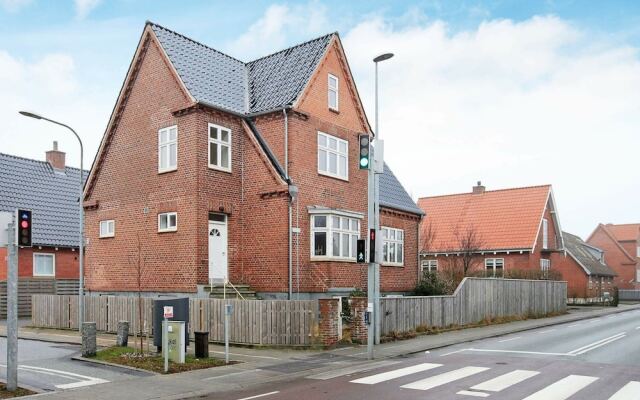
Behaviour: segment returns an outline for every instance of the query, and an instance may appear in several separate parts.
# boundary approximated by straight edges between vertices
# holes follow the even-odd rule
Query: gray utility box
[[[189,298],[167,298],[154,300],[153,319],[154,345],[158,348],[158,352],[162,347],[162,322],[164,319],[164,306],[173,306],[173,318],[167,319],[170,321],[185,321],[185,350],[189,343]]]

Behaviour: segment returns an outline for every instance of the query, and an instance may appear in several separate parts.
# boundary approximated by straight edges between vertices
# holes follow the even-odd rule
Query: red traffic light
[[[27,221],[22,221],[20,224],[21,228],[25,228],[25,229],[29,227],[29,222]]]
[[[376,232],[374,229],[371,229],[370,232],[370,240],[374,241],[375,240]]]

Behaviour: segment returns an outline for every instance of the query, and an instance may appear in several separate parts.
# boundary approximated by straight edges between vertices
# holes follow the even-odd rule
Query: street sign
[[[173,318],[174,315],[173,310],[173,306],[164,306],[163,309],[164,312],[163,315],[165,319],[172,318]]]
[[[360,240],[357,240],[357,263],[366,263],[366,240],[362,239],[358,239]]]
[[[8,225],[12,222],[12,218],[13,214],[10,212],[0,212],[0,247],[6,247],[8,244],[8,240],[7,231]]]

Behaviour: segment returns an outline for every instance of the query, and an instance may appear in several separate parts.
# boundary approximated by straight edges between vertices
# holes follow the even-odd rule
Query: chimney
[[[56,170],[60,170],[64,171],[65,167],[65,152],[59,151],[58,148],[58,142],[54,140],[53,145],[53,149],[46,152],[46,161]]]
[[[476,186],[473,187],[472,193],[475,194],[481,194],[485,192],[485,185],[484,187],[481,183],[481,181],[478,181]]]

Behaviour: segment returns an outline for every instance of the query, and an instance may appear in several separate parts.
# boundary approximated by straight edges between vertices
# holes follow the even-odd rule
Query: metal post
[[[15,242],[16,236],[16,216],[13,212],[12,221],[7,227],[8,245],[8,258],[7,291],[7,391],[15,391],[17,387],[18,378],[17,373],[18,335],[18,326],[17,322],[18,304],[18,289],[17,285],[18,275],[18,248]]]
[[[163,334],[162,341],[163,346],[164,362],[164,373],[168,372],[169,367],[168,364],[169,355],[168,338],[168,321],[166,317],[165,317],[163,321],[163,329],[162,336]]]
[[[232,306],[229,304],[225,304],[224,330],[225,350],[225,363],[228,364],[229,362],[229,322]]]

